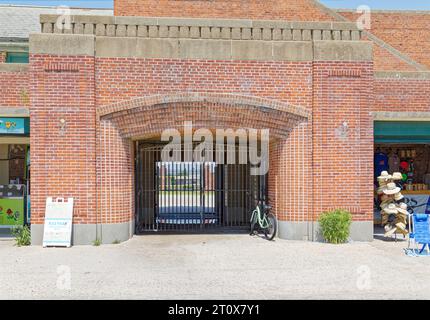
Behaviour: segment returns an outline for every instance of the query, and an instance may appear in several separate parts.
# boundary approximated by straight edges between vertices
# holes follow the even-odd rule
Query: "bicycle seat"
[[[267,210],[271,210],[272,208],[272,206],[268,205],[264,205],[264,209]]]

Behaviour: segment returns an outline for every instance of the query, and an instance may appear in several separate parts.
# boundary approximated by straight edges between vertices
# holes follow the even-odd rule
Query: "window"
[[[7,52],[6,59],[6,63],[29,63],[29,53],[27,52]]]

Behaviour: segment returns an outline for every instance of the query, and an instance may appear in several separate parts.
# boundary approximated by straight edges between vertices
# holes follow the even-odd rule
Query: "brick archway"
[[[279,139],[286,138],[291,131],[300,123],[308,121],[311,116],[310,112],[305,108],[274,100],[258,97],[233,94],[198,93],[178,93],[166,95],[155,95],[136,98],[99,108],[98,115],[102,121],[111,121],[119,131],[124,138],[144,137],[159,133],[166,129],[181,129],[184,121],[192,121],[195,128],[224,129],[230,128],[234,129],[241,128],[270,129],[271,137]]]
[[[147,96],[133,99],[98,108],[97,113],[98,122],[97,165],[98,193],[98,211],[103,223],[132,223],[135,214],[134,183],[134,139],[156,138],[164,129],[183,129],[183,121],[192,121],[194,129],[204,128],[213,129],[235,129],[242,128],[269,129],[271,137],[269,179],[269,196],[280,221],[291,220],[309,221],[311,210],[311,151],[312,147],[311,130],[311,113],[305,108],[291,105],[285,102],[264,98],[232,94],[196,93],[179,93],[175,94]],[[107,216],[106,212],[112,212]]]

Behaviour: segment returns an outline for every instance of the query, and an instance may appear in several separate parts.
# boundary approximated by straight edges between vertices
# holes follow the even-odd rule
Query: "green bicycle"
[[[259,232],[257,231],[262,231],[267,240],[272,241],[276,235],[277,231],[277,220],[275,216],[270,212],[272,206],[266,205],[263,201],[259,201],[256,207],[253,211],[251,217],[251,236]]]

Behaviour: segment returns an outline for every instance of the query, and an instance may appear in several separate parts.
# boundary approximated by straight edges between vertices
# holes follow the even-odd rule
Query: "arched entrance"
[[[292,131],[300,124],[306,124],[311,116],[307,109],[264,98],[230,94],[193,93],[148,96],[103,107],[98,110],[99,120],[99,171],[100,186],[99,207],[103,216],[104,210],[119,212],[118,221],[133,221],[136,231],[160,230],[191,231],[213,230],[213,227],[234,228],[247,226],[249,213],[255,199],[270,194],[270,199],[276,212],[282,202],[274,190],[278,187],[281,158],[279,146],[287,141]],[[185,123],[192,123],[192,134],[205,132],[213,135],[213,160],[187,159],[185,155],[188,151],[185,145]],[[268,172],[250,174],[255,164],[247,153],[245,162],[239,162],[241,152],[250,152],[251,131],[258,140],[256,145],[257,155],[262,156],[263,144],[267,145]],[[162,159],[162,151],[167,142],[161,142],[161,135],[167,131],[179,133],[181,150],[179,158],[173,161]],[[216,157],[220,148],[216,143],[218,133],[228,131],[233,135],[232,141],[226,135],[222,141],[224,150],[228,150],[228,142],[233,141],[237,163],[228,163],[227,155]],[[195,144],[202,140],[196,139],[189,144],[194,152]],[[241,141],[246,141],[247,150],[241,149]],[[270,133],[263,139],[263,131]]]

